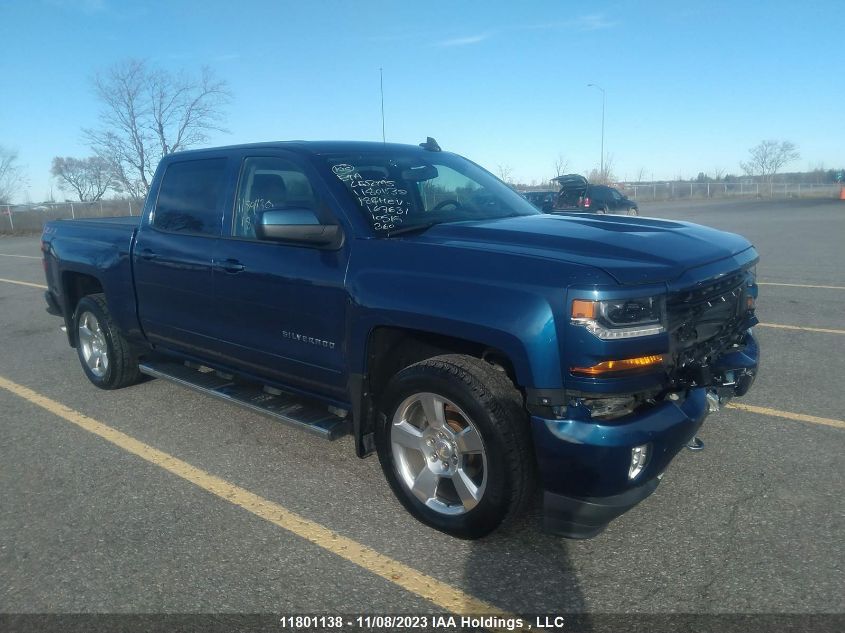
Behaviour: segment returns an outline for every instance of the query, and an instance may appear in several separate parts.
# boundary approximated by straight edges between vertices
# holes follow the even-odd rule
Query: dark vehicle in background
[[[592,184],[583,176],[576,174],[569,174],[552,179],[560,184],[560,190],[553,206],[553,210],[572,210],[590,212],[602,214],[618,214],[634,216],[638,215],[638,206],[636,202],[628,198],[616,189],[605,185]]]
[[[744,237],[693,224],[654,219],[542,213],[494,176],[458,154],[442,152],[432,138],[421,146],[351,142],[278,142],[170,153],[159,164],[141,217],[47,222],[42,238],[48,310],[62,318],[88,380],[101,389],[128,387],[145,375],[167,379],[257,411],[328,440],[351,434],[358,457],[377,453],[388,482],[404,507],[422,522],[457,537],[476,538],[525,513],[538,484],[543,488],[546,527],[567,537],[590,538],[653,492],[675,455],[691,441],[709,413],[727,398],[745,395],[757,374],[758,348],[754,337],[757,251]]]
[[[544,212],[549,212],[554,208],[554,204],[559,191],[547,190],[541,191],[527,191],[521,192],[522,196],[538,209]]]

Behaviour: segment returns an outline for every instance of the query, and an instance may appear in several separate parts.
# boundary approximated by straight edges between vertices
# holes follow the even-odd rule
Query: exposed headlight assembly
[[[756,283],[757,273],[757,266],[755,263],[755,265],[751,267],[748,269],[748,273],[751,278],[749,285]]]
[[[756,302],[758,291],[756,280],[757,278],[756,265],[748,270],[748,275],[745,294],[745,308],[750,311],[756,309]]]
[[[624,339],[656,335],[666,331],[665,302],[664,297],[647,297],[643,298],[596,301],[576,299],[572,302],[571,319],[573,324],[583,326],[599,339],[606,340]]]

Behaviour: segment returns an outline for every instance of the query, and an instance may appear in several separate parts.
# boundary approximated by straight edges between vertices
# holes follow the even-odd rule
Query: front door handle
[[[150,261],[157,258],[159,256],[147,247],[141,251],[140,257],[145,260]]]
[[[245,270],[245,267],[242,263],[235,259],[227,259],[220,261],[215,261],[214,267],[216,270],[220,270],[229,274],[236,274]]]

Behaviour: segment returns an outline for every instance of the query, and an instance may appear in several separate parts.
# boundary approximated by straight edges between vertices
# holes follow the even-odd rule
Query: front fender
[[[526,387],[555,388],[562,385],[559,344],[555,320],[555,307],[548,298],[533,290],[506,286],[492,286],[476,280],[438,277],[425,273],[379,271],[360,275],[356,281],[356,304],[350,327],[350,358],[354,364],[350,369],[352,373],[366,373],[367,344],[372,330],[381,326],[404,328],[461,339],[495,349],[505,354],[512,363],[519,384]],[[401,292],[384,293],[385,288],[400,288]]]

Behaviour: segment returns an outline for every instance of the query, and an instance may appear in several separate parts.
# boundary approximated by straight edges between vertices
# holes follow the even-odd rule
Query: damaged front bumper
[[[707,416],[730,398],[745,395],[756,378],[760,351],[750,329],[739,346],[723,354],[695,380],[685,383],[682,389],[664,392],[648,406],[644,406],[621,418],[602,420],[579,414],[578,408],[563,408],[564,417],[532,414],[531,423],[538,465],[544,489],[545,528],[551,532],[572,538],[590,538],[604,530],[610,521],[629,510],[655,491],[663,473],[677,453],[693,439]]]
[[[742,397],[750,390],[756,378],[759,367],[760,350],[752,331],[749,328],[743,340],[743,345],[735,350],[729,351],[718,358],[713,364],[713,370],[709,387],[709,392],[718,398],[718,403],[724,403],[735,397]]]

